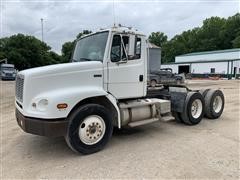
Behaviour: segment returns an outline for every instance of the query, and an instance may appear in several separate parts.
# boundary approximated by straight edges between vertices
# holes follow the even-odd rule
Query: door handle
[[[142,82],[143,80],[143,75],[139,75],[139,81]]]
[[[102,75],[100,74],[94,74],[94,77],[102,77]]]

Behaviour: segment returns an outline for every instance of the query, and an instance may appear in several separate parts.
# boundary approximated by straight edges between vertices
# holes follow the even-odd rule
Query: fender
[[[118,105],[117,106],[117,101],[115,97],[110,94],[109,94],[106,96],[115,108],[117,112],[118,120],[118,127],[120,130],[121,126],[120,111]]]

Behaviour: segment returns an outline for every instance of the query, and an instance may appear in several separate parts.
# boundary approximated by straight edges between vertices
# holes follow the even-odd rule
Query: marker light
[[[62,104],[57,104],[57,108],[60,109],[64,109],[68,107],[69,106],[65,103],[60,103]]]

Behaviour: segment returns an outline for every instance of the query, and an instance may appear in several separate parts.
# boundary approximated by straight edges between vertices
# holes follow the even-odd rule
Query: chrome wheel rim
[[[98,143],[103,137],[105,133],[106,128],[104,120],[99,116],[95,115],[91,115],[91,116],[86,117],[80,125],[79,128],[79,132],[78,132],[80,140],[84,143],[88,145],[92,145]]]
[[[219,113],[221,111],[223,103],[222,98],[220,96],[216,96],[213,101],[213,111],[214,109],[215,113]]]
[[[200,99],[197,99],[193,101],[191,108],[191,112],[192,116],[196,119],[200,117],[202,113],[203,107],[202,103]]]

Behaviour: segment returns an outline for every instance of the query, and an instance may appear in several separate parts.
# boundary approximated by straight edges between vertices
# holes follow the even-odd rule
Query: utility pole
[[[41,18],[41,29],[42,41],[43,43],[43,18]]]

